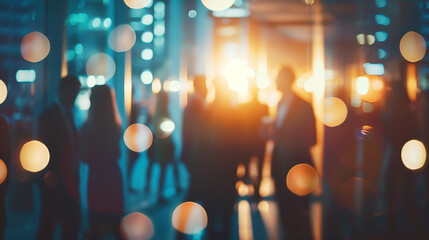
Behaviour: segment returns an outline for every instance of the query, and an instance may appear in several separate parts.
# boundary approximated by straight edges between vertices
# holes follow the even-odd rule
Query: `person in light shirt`
[[[310,153],[310,149],[316,142],[315,119],[312,106],[294,93],[291,86],[295,80],[295,75],[293,71],[290,67],[283,67],[280,71],[276,79],[277,89],[282,93],[282,97],[278,104],[277,117],[274,128],[274,138],[275,146],[273,154],[272,167],[272,176],[275,182],[276,196],[278,201],[281,219],[286,240],[287,239],[313,239],[309,216],[309,196],[297,196],[288,189],[286,185],[286,180],[287,174],[291,168],[298,164],[303,163],[313,165]]]

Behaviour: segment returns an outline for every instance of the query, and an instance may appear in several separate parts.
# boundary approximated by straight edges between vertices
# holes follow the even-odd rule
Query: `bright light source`
[[[188,13],[188,17],[191,18],[195,18],[197,15],[197,11],[195,10],[190,10]]]
[[[148,240],[153,238],[154,232],[154,227],[152,222],[149,217],[141,213],[137,212],[133,212],[122,218],[120,225],[121,233],[124,239],[135,240]]]
[[[210,10],[215,11],[223,11],[229,8],[233,5],[235,0],[202,0],[203,5]]]
[[[152,0],[124,0],[125,4],[130,8],[135,9],[139,9],[147,7],[152,3]]]
[[[90,88],[94,87],[96,84],[96,80],[95,76],[91,75],[89,77],[88,75],[87,82],[87,86]]]
[[[75,103],[79,109],[85,111],[89,109],[91,105],[90,98],[90,94],[87,92],[81,92],[77,97]]]
[[[358,34],[356,37],[356,41],[357,39],[358,44],[363,45],[365,44],[365,35],[363,34]]]
[[[50,154],[48,148],[42,143],[38,141],[34,140],[24,144],[20,152],[20,160],[23,168],[28,171],[33,172],[38,172],[42,170],[48,165],[50,157]]]
[[[153,22],[153,16],[151,14],[148,14],[144,15],[141,19],[141,23],[145,25],[151,25]]]
[[[368,36],[367,34],[367,39],[368,45],[373,45],[374,44],[376,39],[374,35],[369,34]]]
[[[146,70],[142,72],[140,78],[143,83],[147,85],[151,83],[152,83],[153,79],[153,75],[151,71],[150,70]]]
[[[96,28],[100,27],[101,23],[101,19],[99,18],[95,18],[94,20],[93,18],[92,25],[95,29]]]
[[[153,94],[158,94],[161,90],[162,89],[162,85],[160,79],[157,78],[153,80],[152,85],[152,90]]]
[[[105,28],[109,28],[111,26],[112,22],[113,21],[109,18],[107,18],[103,21],[103,25]]]
[[[169,91],[174,92],[179,92],[181,88],[181,86],[180,82],[176,80],[173,80],[169,82],[169,87],[168,85]]]
[[[153,53],[152,49],[144,49],[141,53],[141,58],[144,60],[151,60],[153,57]]]
[[[376,14],[375,16],[375,20],[377,24],[386,26],[390,24],[391,20],[386,16],[382,14]]]
[[[169,135],[174,131],[175,127],[175,125],[173,121],[169,119],[164,119],[160,124],[160,128],[164,133]]]
[[[382,63],[365,63],[364,65],[365,71],[367,75],[377,75],[379,76],[384,75],[385,71],[384,66]]]
[[[6,84],[1,80],[0,81],[0,104],[2,104],[5,100],[7,97],[8,92]]]
[[[405,144],[402,149],[401,154],[403,164],[409,169],[412,170],[417,170],[421,168],[425,165],[426,159],[426,151],[425,147],[423,143],[417,140],[411,140],[406,143]]]
[[[36,77],[36,73],[35,70],[18,70],[16,73],[16,78],[17,82],[21,82],[24,83],[24,82],[29,83],[35,82]]]
[[[152,42],[154,37],[152,32],[144,32],[141,36],[141,41],[147,43],[148,43]]]
[[[357,80],[357,91],[360,95],[364,95],[368,93],[369,87],[369,79],[366,77],[359,77]]]
[[[381,31],[377,31],[375,34],[375,36],[378,42],[384,42],[386,41],[388,36],[387,32]]]

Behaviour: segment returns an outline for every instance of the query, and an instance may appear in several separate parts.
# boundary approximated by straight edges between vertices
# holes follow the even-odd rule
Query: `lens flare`
[[[407,61],[412,62],[416,62],[422,60],[426,53],[426,48],[427,48],[425,39],[418,33],[413,31],[409,31],[409,32],[405,34],[402,38],[400,42],[400,51],[402,55]]]
[[[146,126],[144,124],[140,124],[136,123],[137,124],[133,124],[127,128],[124,134],[124,141],[127,147],[131,150],[135,152],[142,152],[146,150],[152,145],[153,137],[151,130]]]
[[[401,154],[403,164],[409,169],[412,170],[417,170],[421,168],[425,165],[426,159],[426,151],[425,147],[423,143],[417,140],[411,140],[406,143],[405,144],[402,149]]]
[[[39,32],[32,32],[24,36],[24,37],[21,43],[21,53],[24,59],[28,61],[33,63],[41,61],[47,57],[50,51],[50,43],[47,37],[43,34]]]
[[[309,194],[316,190],[318,185],[319,179],[318,175],[315,169],[311,166],[307,164],[299,164],[291,168],[287,175],[286,181],[288,189],[295,194],[299,196],[304,196]]]
[[[367,93],[364,95],[362,95],[362,99],[368,102],[373,103],[380,101],[383,98],[384,94],[385,85],[384,82],[381,77],[375,76],[371,76],[369,83],[369,87]]]
[[[140,9],[149,6],[152,0],[124,0],[124,2],[129,8],[136,9]]]
[[[50,157],[50,154],[48,148],[42,143],[38,141],[34,140],[24,144],[21,150],[20,155],[20,160],[23,168],[28,171],[33,172],[38,172],[42,170],[48,165]]]
[[[7,167],[3,160],[0,159],[0,184],[2,184],[5,180],[7,176]]]
[[[86,72],[88,76],[103,76],[106,81],[112,78],[115,72],[115,68],[116,68],[114,60],[108,55],[104,53],[98,53],[94,55],[88,60],[88,61],[86,65]]]
[[[122,218],[120,225],[121,234],[125,239],[130,240],[146,240],[151,239],[154,235],[154,227],[152,222],[148,216],[138,212],[134,212],[129,214]]]
[[[369,79],[366,77],[359,77],[357,80],[357,91],[360,95],[364,95],[368,93],[369,87]]]
[[[235,1],[236,0],[202,0],[203,5],[210,10],[215,11],[223,11],[231,7]]]
[[[131,49],[134,45],[136,41],[136,34],[135,32],[131,26],[127,24],[117,26],[109,35],[108,42],[110,48],[117,52],[125,52]]]
[[[172,217],[172,224],[175,229],[183,233],[188,234],[195,234],[201,232],[207,225],[208,220],[206,212],[203,207],[196,203],[192,202],[185,202],[178,206],[174,211]]]
[[[8,92],[6,84],[1,80],[0,81],[0,104],[1,104],[6,100]]]

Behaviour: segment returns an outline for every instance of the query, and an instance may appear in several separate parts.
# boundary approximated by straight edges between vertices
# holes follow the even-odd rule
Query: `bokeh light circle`
[[[299,196],[304,196],[309,194],[316,190],[319,182],[319,178],[317,173],[315,169],[311,166],[307,164],[302,163],[297,165],[290,169],[287,175],[286,179],[286,183],[289,190],[295,194]]]
[[[403,163],[408,169],[413,170],[417,170],[421,168],[425,165],[426,159],[426,151],[425,147],[423,143],[417,140],[411,140],[404,144],[404,145],[401,152],[402,161]]]
[[[329,97],[325,99],[324,113],[321,119],[320,120],[327,126],[331,127],[335,127],[341,125],[345,120],[347,116],[348,112],[346,104],[340,99],[335,97]]]
[[[151,131],[148,127],[143,124],[141,124],[135,123],[137,124],[133,124],[127,128],[124,134],[124,141],[127,147],[131,150],[135,152],[142,152],[148,149],[152,144],[153,139],[153,135]]]
[[[48,165],[50,157],[50,154],[48,148],[42,143],[39,141],[33,140],[24,144],[21,150],[20,155],[20,160],[23,168],[28,171],[33,172],[38,172],[42,170]]]
[[[370,78],[368,92],[367,90],[366,94],[361,96],[363,100],[367,101],[365,102],[375,103],[379,101],[383,98],[385,91],[385,86],[384,82],[382,78],[378,76],[371,76]]]
[[[427,48],[425,39],[418,33],[413,31],[410,31],[404,35],[401,39],[400,44],[400,50],[401,54],[407,61],[411,62],[415,62],[419,61],[425,56],[426,52],[426,48]]]
[[[152,0],[124,0],[124,2],[129,8],[136,9],[140,9],[146,7],[150,4]]]
[[[2,184],[5,180],[7,176],[7,167],[3,160],[1,158],[0,160],[0,184]]]
[[[8,92],[6,84],[1,80],[0,81],[0,104],[1,104],[6,100]]]
[[[50,43],[47,37],[43,34],[39,32],[32,32],[24,36],[24,37],[21,43],[21,53],[24,59],[30,62],[37,62],[41,61],[47,57],[50,51]]]
[[[129,214],[122,218],[120,225],[121,234],[125,239],[130,240],[147,240],[152,238],[154,234],[154,227],[152,222],[148,216],[138,212],[134,212]]]
[[[236,0],[202,0],[203,5],[210,10],[215,11],[223,11],[231,7],[235,1]]]
[[[183,233],[188,234],[195,234],[201,232],[207,226],[208,218],[206,212],[203,207],[196,203],[192,202],[186,202],[179,205],[174,211],[172,217],[172,224],[175,229]]]
[[[136,41],[136,34],[132,27],[131,26],[127,24],[123,24],[116,27],[109,35],[108,40],[108,44],[110,48],[117,52],[125,52],[131,49],[134,45]]]
[[[114,61],[113,58],[108,55],[104,53],[98,53],[94,55],[88,60],[88,61],[86,65],[86,72],[88,76],[103,76],[106,81],[112,78],[115,72],[116,66]]]

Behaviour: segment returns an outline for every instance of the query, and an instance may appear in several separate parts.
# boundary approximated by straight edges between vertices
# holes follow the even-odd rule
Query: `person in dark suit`
[[[275,145],[272,162],[272,174],[275,184],[276,194],[279,206],[281,219],[286,239],[313,239],[309,216],[309,196],[297,196],[288,189],[286,185],[286,178],[290,169],[296,165],[302,163],[313,165],[309,149],[316,143],[315,117],[311,105],[299,97],[293,92],[291,87],[295,79],[295,75],[292,69],[288,67],[283,67],[276,78],[277,88],[283,95],[278,105],[277,118],[275,125],[274,141]]]
[[[162,124],[166,121],[171,121],[168,109],[169,101],[169,97],[168,93],[164,92],[160,92],[157,97],[155,112],[152,121],[152,125],[154,136],[153,140],[152,145],[148,150],[148,158],[150,159],[150,163],[148,169],[147,180],[147,184],[149,184],[151,178],[152,170],[152,164],[156,162],[160,165],[161,171],[158,192],[158,199],[160,203],[166,203],[167,201],[163,194],[164,185],[166,174],[166,169],[167,165],[174,162],[174,157],[175,145],[172,138],[171,133],[173,132],[167,132],[163,129]],[[174,173],[177,186],[179,182],[178,170],[177,169]]]
[[[9,166],[10,158],[10,138],[8,125],[6,119],[0,116],[0,159],[4,162],[7,168]],[[8,178],[6,175],[6,179],[1,183],[0,181],[0,239],[4,238],[6,227],[6,196],[8,184]]]
[[[204,151],[205,143],[204,145],[205,119],[207,111],[206,100],[207,93],[206,80],[205,76],[196,76],[194,79],[193,84],[195,92],[190,97],[187,105],[183,112],[182,145],[181,161],[186,164],[190,177],[190,185],[188,195],[188,200],[195,201],[200,201],[201,199],[199,196],[205,187],[201,182],[202,176],[202,159],[205,153]]]
[[[121,123],[117,109],[113,91],[106,85],[94,86],[91,91],[91,107],[89,110],[88,118],[81,130],[81,158],[83,162],[87,163],[89,168],[88,181],[88,202],[90,231],[85,235],[85,239],[101,239],[102,235],[106,233],[114,236],[120,240],[120,232],[119,227],[122,215],[124,212],[124,195],[122,175],[118,161],[119,161],[121,156],[120,145],[122,134]]]
[[[268,106],[258,101],[258,89],[255,85],[251,90],[252,96],[252,100],[247,103],[242,105],[241,110],[241,124],[242,132],[241,136],[243,157],[244,162],[245,166],[248,166],[252,157],[257,157],[258,175],[257,179],[253,179],[255,188],[255,195],[256,199],[260,199],[259,192],[259,188],[262,177],[262,173],[263,161],[265,150],[266,141],[263,137],[261,133],[261,129],[263,117],[268,116],[269,112]],[[249,173],[251,169],[248,167],[248,171],[246,171],[246,177],[250,177]]]
[[[80,223],[80,208],[79,179],[79,164],[77,157],[78,138],[72,114],[72,108],[81,86],[80,81],[74,76],[66,76],[59,81],[58,92],[58,99],[42,112],[38,120],[38,124],[37,135],[39,140],[46,145],[50,153],[50,160],[48,165],[41,173],[42,176],[39,182],[39,186],[41,194],[41,210],[39,228],[37,234],[37,239],[52,239],[57,223],[61,225],[61,233],[62,239],[78,239],[78,235]]]

